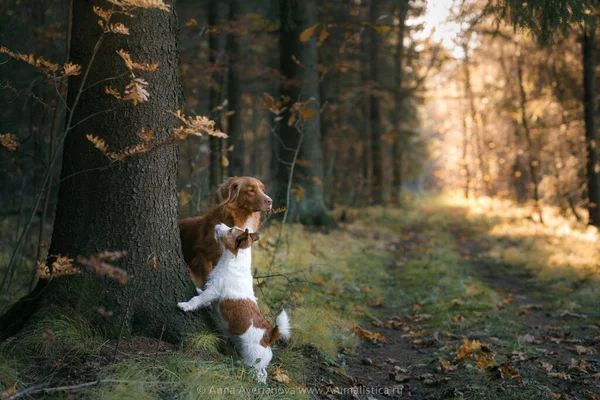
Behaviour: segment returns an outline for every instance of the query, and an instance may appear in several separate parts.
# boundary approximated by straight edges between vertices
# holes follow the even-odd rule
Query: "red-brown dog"
[[[254,232],[258,231],[261,213],[272,209],[272,199],[264,193],[264,184],[259,180],[252,177],[231,177],[219,187],[219,192],[224,201],[210,210],[203,216],[184,219],[179,221],[180,234],[184,259],[190,270],[191,276],[197,283],[199,288],[203,288],[214,266],[218,261],[222,253],[222,248],[215,239],[214,229],[216,224],[223,223],[231,227],[237,227]]]

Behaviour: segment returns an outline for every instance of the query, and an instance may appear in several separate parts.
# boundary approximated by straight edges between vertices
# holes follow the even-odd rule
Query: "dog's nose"
[[[266,197],[264,201],[264,203],[267,207],[271,207],[273,202],[271,198],[267,197]]]

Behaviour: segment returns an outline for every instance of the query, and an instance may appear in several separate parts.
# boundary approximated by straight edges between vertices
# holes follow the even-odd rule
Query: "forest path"
[[[377,340],[362,340],[354,355],[346,358],[346,371],[357,394],[344,396],[365,399],[406,398],[427,399],[600,399],[600,359],[597,354],[600,347],[598,316],[572,312],[549,282],[542,281],[522,265],[508,265],[492,255],[495,249],[525,251],[520,240],[488,234],[495,222],[487,219],[469,217],[467,209],[435,206],[421,210],[416,218],[398,232],[401,240],[393,245],[397,248],[394,263],[388,266],[391,288],[386,294],[384,307],[376,310],[371,320],[372,330],[385,338],[385,344]],[[580,284],[573,282],[574,292]]]

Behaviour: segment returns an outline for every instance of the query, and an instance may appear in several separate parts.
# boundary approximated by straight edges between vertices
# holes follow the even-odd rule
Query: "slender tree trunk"
[[[222,38],[220,33],[212,32],[209,35],[209,61],[214,69],[212,85],[210,91],[210,108],[212,110],[222,104],[222,91],[224,79],[224,75],[221,68],[226,49],[226,43]],[[215,193],[218,186],[222,183],[224,173],[222,163],[222,155],[223,139],[211,136],[209,139],[209,147],[210,151],[209,162],[209,180],[210,192],[214,194],[211,197],[213,205],[218,201]],[[222,6],[220,0],[210,0],[208,18],[210,27],[218,27],[222,22]],[[216,127],[220,127],[220,122],[221,114],[219,110],[211,114],[216,123]]]
[[[582,40],[583,44],[583,75],[584,97],[585,131],[587,158],[586,166],[587,174],[588,204],[588,211],[589,213],[588,224],[593,226],[600,227],[600,162],[598,154],[598,145],[596,103],[596,78],[595,74],[596,62],[596,41],[595,24],[588,24],[585,28]]]
[[[89,75],[83,74],[69,78],[68,104],[73,111],[72,124],[64,143],[62,174],[49,261],[49,266],[58,254],[75,259],[79,256],[88,257],[107,250],[128,252],[126,258],[113,263],[127,272],[129,280],[122,285],[107,277],[100,277],[87,271],[50,280],[41,279],[32,292],[13,306],[0,320],[0,339],[16,333],[28,322],[51,315],[70,315],[78,313],[84,318],[100,322],[110,337],[118,336],[122,325],[131,334],[158,337],[165,327],[163,338],[170,341],[179,341],[185,333],[199,328],[201,321],[196,317],[177,312],[176,301],[194,296],[194,289],[181,255],[177,222],[176,178],[177,174],[177,145],[170,144],[112,163],[86,139],[86,134],[91,133],[100,137],[116,152],[140,142],[137,132],[142,128],[151,129],[157,142],[171,137],[176,121],[169,112],[180,108],[183,103],[177,69],[178,60],[177,43],[178,25],[175,10],[167,11],[137,9],[134,18],[124,20],[131,32],[129,36],[109,34],[100,46],[95,58],[91,58],[100,35],[97,15],[92,11],[93,1],[74,1],[71,52],[71,61],[82,66],[83,71],[90,65]],[[120,49],[129,50],[133,59],[140,62],[158,62],[160,66],[156,72],[135,71],[137,75],[149,82],[150,101],[135,105],[120,102],[104,93],[104,85],[91,85],[121,74],[125,69],[123,61],[116,52]],[[113,314],[104,322],[96,310],[101,307]],[[113,85],[126,86],[129,77],[113,81]]]
[[[517,71],[520,100],[521,124],[523,128],[527,145],[527,153],[528,157],[527,161],[531,180],[533,188],[533,198],[535,203],[535,207],[540,219],[540,222],[544,223],[541,209],[539,191],[539,183],[536,166],[539,162],[534,155],[534,146],[529,127],[526,111],[527,98],[523,83],[522,60],[520,54],[517,58]]]
[[[479,120],[475,103],[475,97],[473,91],[470,72],[470,59],[468,53],[468,41],[463,44],[464,55],[465,53],[463,64],[465,79],[465,97],[467,98],[471,120],[471,140],[475,142],[474,148],[477,150],[477,162],[478,160],[482,180],[484,185],[486,195],[491,195],[491,189],[489,183],[490,177],[488,171],[487,164],[484,157],[482,130],[479,124]]]
[[[228,171],[230,176],[239,176],[246,175],[248,172],[244,162],[246,148],[244,140],[242,125],[241,94],[239,69],[241,64],[239,43],[241,39],[237,27],[239,9],[241,5],[240,0],[230,0],[230,20],[233,30],[229,33],[228,44],[229,70],[228,79],[228,93],[229,109],[234,112],[228,119],[228,126],[227,130],[228,138],[228,144],[233,146],[233,151],[229,153],[229,164]]]
[[[378,57],[380,41],[380,34],[374,29],[378,16],[378,0],[370,0],[369,11],[369,20],[372,26],[369,28],[370,42],[369,53],[370,71],[370,75],[369,79],[371,84],[370,99],[371,141],[372,174],[371,185],[371,203],[377,205],[383,204],[384,200],[383,175],[383,155],[382,151],[383,147],[381,117],[380,113],[379,100],[375,90],[378,85]]]
[[[281,37],[280,41],[281,55],[281,70],[286,79],[281,88],[281,95],[289,97],[291,103],[308,101],[307,107],[312,110],[312,116],[305,119],[301,118],[293,124],[288,123],[290,115],[288,110],[280,124],[278,157],[280,165],[276,175],[277,186],[276,201],[279,206],[285,205],[291,168],[294,168],[293,183],[294,193],[290,199],[288,215],[292,221],[298,220],[305,225],[331,226],[336,225],[328,213],[325,205],[323,184],[324,168],[320,124],[319,76],[316,67],[318,63],[316,37],[302,43],[298,37],[305,29],[316,24],[316,0],[294,1],[281,1]],[[302,87],[298,86],[297,82],[303,82]]]
[[[370,66],[371,62],[369,56],[369,35],[365,32],[361,35],[360,52],[362,58],[361,63],[361,84],[364,89],[364,94],[362,104],[363,124],[364,132],[362,136],[363,139],[361,156],[363,181],[365,186],[364,194],[361,198],[363,205],[366,206],[371,203],[371,181],[372,177],[371,172],[371,133],[372,129],[371,108],[371,99],[370,92],[372,89],[370,79]]]
[[[462,145],[462,158],[461,162],[464,169],[465,177],[464,195],[467,200],[470,196],[471,174],[470,167],[468,161],[468,146],[470,141],[468,129],[467,124],[467,116],[466,107],[462,107],[462,126],[463,130]]]
[[[398,7],[398,18],[399,22],[397,38],[395,61],[396,82],[394,115],[395,129],[396,130],[393,142],[392,152],[393,160],[393,175],[392,179],[393,195],[393,199],[396,204],[401,200],[402,182],[403,177],[402,173],[403,163],[403,147],[406,143],[402,130],[403,114],[403,92],[402,88],[403,76],[404,42],[407,15],[410,6],[408,2],[402,1]]]

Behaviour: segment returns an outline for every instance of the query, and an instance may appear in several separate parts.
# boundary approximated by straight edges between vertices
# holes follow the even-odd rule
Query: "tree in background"
[[[323,184],[324,174],[320,119],[319,76],[317,70],[318,61],[316,37],[305,38],[300,35],[308,29],[316,25],[316,4],[314,0],[302,2],[283,0],[281,4],[281,36],[280,40],[281,70],[286,79],[281,88],[281,96],[290,104],[284,115],[275,144],[277,158],[275,162],[281,164],[277,170],[275,200],[279,206],[285,205],[289,206],[289,216],[292,221],[298,220],[305,225],[330,226],[334,225],[334,221],[329,215],[325,204]],[[288,187],[291,182],[293,187]]]
[[[597,5],[592,1],[583,1],[569,0],[557,3],[551,8],[545,1],[535,1],[524,4],[507,1],[497,1],[492,3],[492,9],[496,15],[510,22],[515,26],[527,29],[543,43],[551,41],[554,30],[561,29],[565,35],[574,26],[584,26],[581,34],[584,96],[586,153],[587,192],[588,224],[600,227],[600,164],[597,147],[598,147],[596,97],[596,83],[595,72],[597,63],[596,56],[596,35]]]

